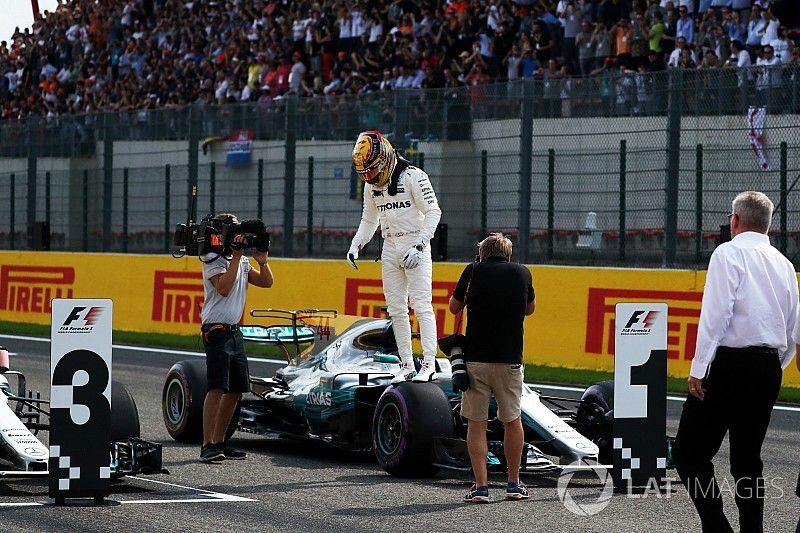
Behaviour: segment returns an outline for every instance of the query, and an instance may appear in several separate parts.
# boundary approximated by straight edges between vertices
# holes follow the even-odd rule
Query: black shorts
[[[226,392],[241,393],[249,392],[249,372],[247,359],[245,354],[243,337],[241,331],[214,330],[202,337],[206,354],[207,376],[207,390],[220,389]]]

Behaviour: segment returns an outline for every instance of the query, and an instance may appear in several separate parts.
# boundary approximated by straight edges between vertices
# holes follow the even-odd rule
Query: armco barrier
[[[537,298],[536,313],[525,321],[525,362],[562,367],[613,370],[614,336],[614,307],[616,303],[644,301],[666,302],[669,307],[668,338],[668,373],[674,376],[687,376],[694,350],[705,271],[564,267],[531,265]],[[130,331],[187,334],[197,333],[203,297],[200,262],[195,258],[174,259],[170,256],[0,251],[0,321],[49,324],[51,299],[57,297],[86,298],[110,298],[115,301],[115,328]],[[379,316],[384,302],[380,278],[380,264],[364,258],[358,271],[351,270],[344,261],[273,259],[271,263],[276,282],[273,288],[264,290],[253,288],[248,293],[247,310],[267,307],[291,309],[316,308],[336,309],[348,315]],[[434,263],[433,301],[440,334],[451,333],[455,327],[455,319],[447,310],[448,300],[464,265],[452,263]],[[796,358],[784,374],[784,385],[800,387],[800,362]]]

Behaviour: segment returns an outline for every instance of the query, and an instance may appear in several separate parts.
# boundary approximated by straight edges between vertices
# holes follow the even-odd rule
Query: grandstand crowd
[[[779,21],[781,1],[772,6],[768,0],[324,0],[59,0],[59,6],[0,44],[0,117],[11,120],[31,115],[54,116],[103,110],[125,110],[179,107],[191,103],[267,102],[290,94],[306,96],[384,92],[400,88],[472,87],[522,78],[597,77],[610,70],[641,73],[671,69],[714,69],[730,67],[800,65],[800,48],[792,39],[792,27]]]

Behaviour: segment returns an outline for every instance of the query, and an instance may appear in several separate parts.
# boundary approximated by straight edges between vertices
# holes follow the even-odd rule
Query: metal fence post
[[[109,251],[111,244],[111,226],[113,181],[114,137],[111,130],[111,125],[109,120],[110,114],[108,111],[103,114],[103,129],[104,133],[103,154],[103,229],[102,249],[105,252]]]
[[[313,225],[314,193],[314,157],[310,156],[308,159],[308,180],[307,203],[307,224],[306,247],[306,253],[310,258],[313,254]]]
[[[215,204],[216,182],[216,167],[215,162],[211,161],[209,167],[209,208],[211,213],[215,215]]]
[[[678,194],[679,190],[681,117],[683,93],[682,69],[674,69],[669,72],[667,151],[668,155],[665,190],[665,236],[664,267],[675,267],[677,256]]]
[[[257,217],[259,220],[263,220],[263,202],[264,180],[264,159],[258,159],[257,174],[257,188],[258,192],[257,203]]]
[[[296,97],[288,97],[286,101],[286,128],[285,165],[283,229],[284,236],[283,256],[288,257],[293,257],[294,221],[295,191],[296,139],[296,109],[297,104]]]
[[[123,169],[123,210],[122,233],[122,246],[124,254],[128,252],[128,228],[129,206],[128,194],[129,170],[127,167]]]
[[[36,219],[37,180],[37,148],[35,136],[35,132],[39,122],[38,117],[29,117],[27,121],[27,130],[28,144],[27,149],[28,153],[27,162],[27,227],[30,232]]]
[[[547,195],[548,199],[547,226],[548,237],[547,242],[547,259],[552,260],[554,256],[554,221],[555,171],[555,149],[549,149],[548,154],[548,191]]]
[[[702,244],[703,222],[703,215],[702,211],[703,203],[703,144],[697,144],[696,149],[696,197],[695,214],[696,218],[695,223],[696,227],[695,236],[695,261],[699,264],[702,260]]]
[[[410,114],[408,111],[408,106],[407,91],[401,90],[393,91],[394,127],[394,139],[392,139],[392,143],[396,149],[402,150],[406,148],[406,135],[408,127],[408,118]]]
[[[786,141],[780,143],[780,203],[783,207],[780,213],[780,233],[779,250],[785,255],[787,251],[788,235],[787,219],[788,199],[787,180],[788,182],[787,169],[788,149]]]
[[[531,204],[530,204],[532,169],[533,105],[533,80],[525,79],[523,87],[523,95],[520,137],[520,191],[518,221],[519,234],[518,239],[519,261],[524,264],[529,261],[530,217]]]
[[[10,250],[15,250],[15,216],[16,210],[15,203],[15,174],[11,172],[9,185],[10,187],[10,209],[9,213],[10,217],[10,233],[9,238]]]
[[[49,229],[51,220],[51,172],[47,171],[45,174],[45,219]]]
[[[619,257],[620,261],[624,261],[626,257],[626,187],[627,147],[625,139],[620,139],[620,158],[619,205],[619,236],[618,240],[619,252]]]
[[[171,188],[170,184],[171,180],[171,167],[168,163],[165,167],[165,183],[164,188],[165,200],[164,209],[165,207],[164,228],[164,250],[169,252],[170,242],[170,229],[169,225],[170,205],[171,204],[170,200]]]
[[[83,243],[83,252],[88,251],[88,191],[89,175],[88,170],[83,170],[83,193],[82,197],[83,207],[83,233],[82,237]]]
[[[488,191],[488,155],[487,150],[481,150],[481,175],[481,211],[480,224],[481,232],[479,238],[482,239],[487,235],[487,225]]]
[[[198,188],[199,147],[203,127],[202,122],[204,109],[200,106],[194,103],[189,109],[188,162],[187,206],[189,206],[190,216],[197,217],[196,207]]]

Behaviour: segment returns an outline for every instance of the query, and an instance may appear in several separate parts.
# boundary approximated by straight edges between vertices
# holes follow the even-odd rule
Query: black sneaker
[[[225,459],[226,457],[223,451],[223,448],[221,444],[210,444],[204,444],[201,448],[200,457],[200,461],[208,463],[209,462]]]
[[[225,459],[232,460],[244,460],[247,456],[247,452],[242,451],[228,446],[224,446],[223,451]]]

